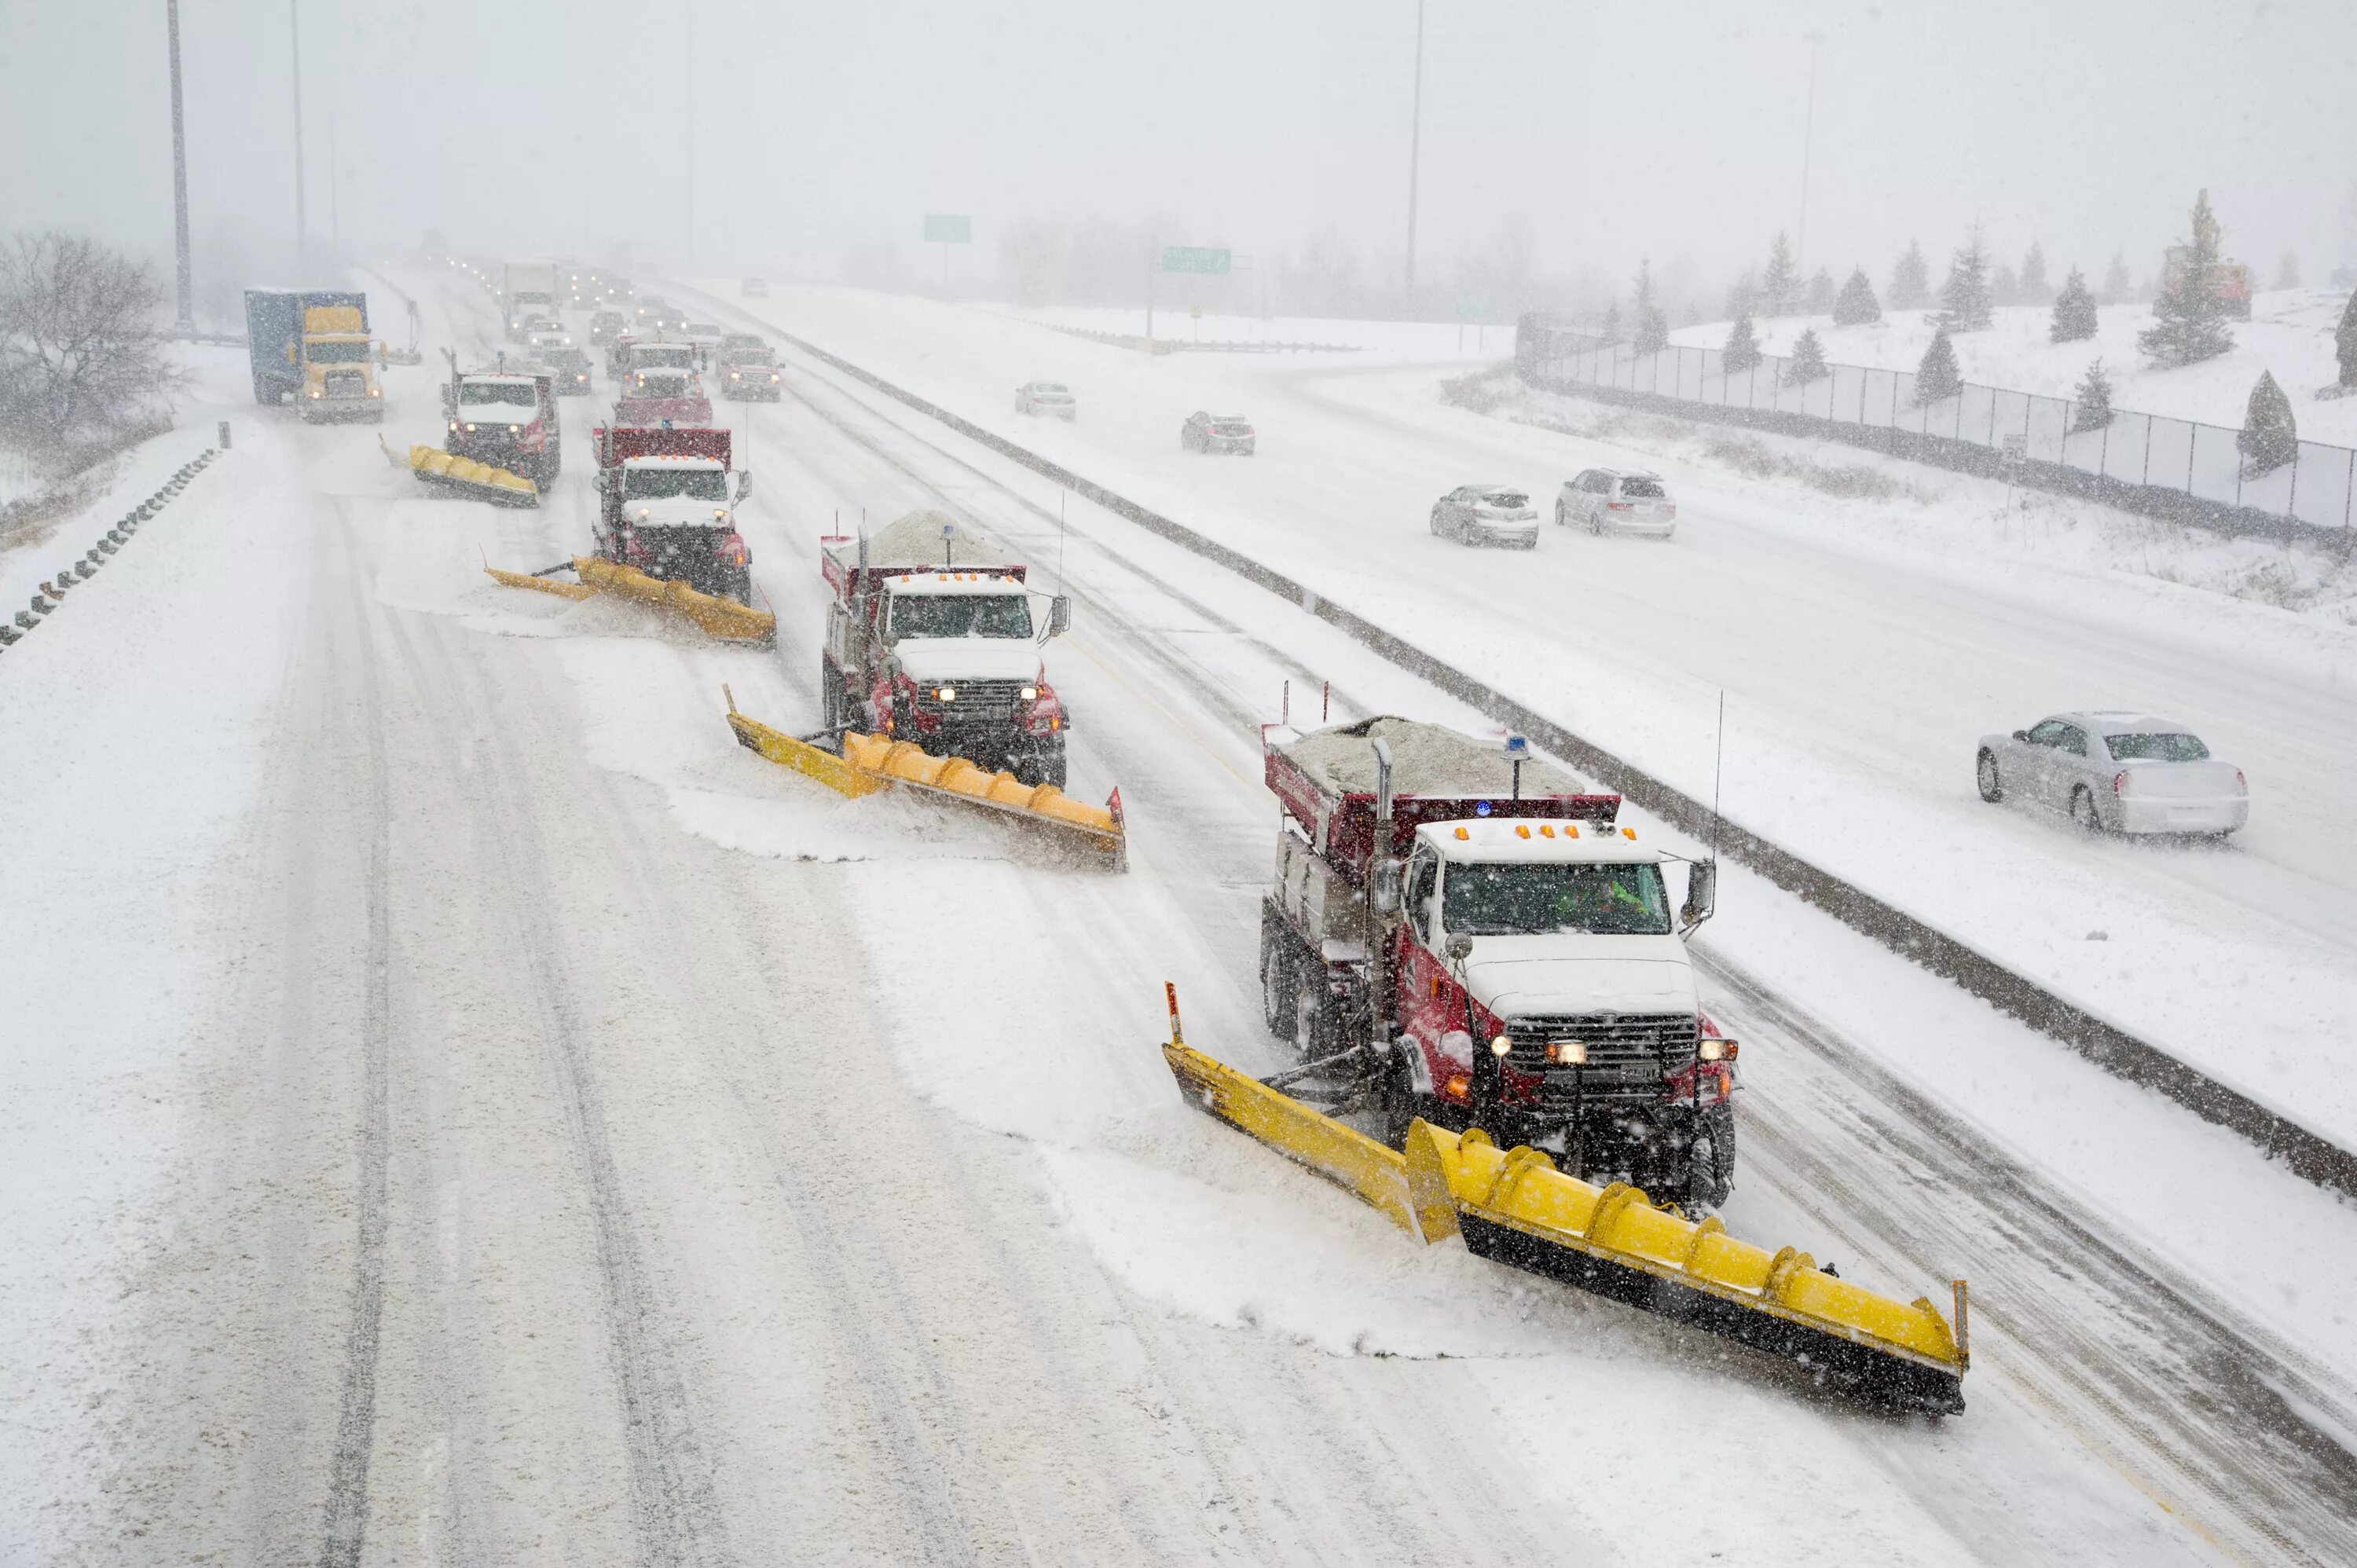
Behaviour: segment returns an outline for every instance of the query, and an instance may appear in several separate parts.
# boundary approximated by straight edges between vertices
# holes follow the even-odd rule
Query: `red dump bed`
[[[629,459],[646,456],[687,456],[716,461],[725,467],[730,465],[732,432],[728,429],[618,425],[596,427],[593,431],[593,445],[599,468],[611,468]]]
[[[1265,780],[1288,814],[1303,826],[1317,852],[1350,881],[1361,884],[1375,850],[1377,798],[1374,790],[1338,789],[1287,751],[1306,739],[1283,726],[1264,725]],[[1444,789],[1413,792],[1418,771],[1411,761],[1394,768],[1391,855],[1405,855],[1412,846],[1415,828],[1426,822],[1466,820],[1480,817],[1614,822],[1620,800],[1620,795],[1525,790],[1518,800],[1508,788],[1492,792],[1468,793]],[[1372,743],[1350,733],[1369,729],[1366,723],[1319,736],[1351,736],[1372,755]],[[1551,769],[1535,758],[1524,765],[1527,776],[1535,784]],[[1467,740],[1434,726],[1415,725],[1415,730]],[[1404,726],[1409,722],[1384,718],[1368,723]]]

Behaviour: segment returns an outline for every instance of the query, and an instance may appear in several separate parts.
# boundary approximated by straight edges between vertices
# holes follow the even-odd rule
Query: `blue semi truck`
[[[308,423],[353,418],[381,424],[384,406],[382,382],[378,375],[379,349],[370,339],[365,294],[355,292],[248,289],[245,297],[250,363],[256,403],[268,406],[293,403]]]

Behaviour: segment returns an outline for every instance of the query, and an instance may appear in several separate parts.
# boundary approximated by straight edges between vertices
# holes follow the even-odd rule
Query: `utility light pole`
[[[1406,249],[1405,274],[1405,292],[1412,305],[1415,284],[1416,236],[1420,139],[1421,78],[1425,21],[1425,0],[1417,0],[1417,16],[1412,96],[1411,143],[1408,191]]]
[[[1818,48],[1826,40],[1824,33],[1813,32],[1804,37],[1811,48],[1804,127],[1803,162],[1802,175],[1800,212],[1794,258],[1794,272],[1797,278],[1804,267],[1809,182],[1813,125],[1813,100],[1817,69]]]
[[[299,0],[289,0],[290,22],[293,69],[295,171],[296,175],[296,235],[298,252],[307,252],[307,228],[306,209],[306,188],[303,148],[303,117],[300,76]]]
[[[185,337],[194,333],[192,308],[192,281],[179,40],[178,0],[167,0],[174,170],[176,258],[177,334]]]

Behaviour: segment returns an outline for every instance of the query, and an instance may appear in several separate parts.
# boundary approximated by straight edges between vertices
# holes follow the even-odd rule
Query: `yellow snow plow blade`
[[[405,465],[418,480],[459,494],[501,505],[537,507],[540,494],[531,478],[423,445],[410,446]],[[402,459],[386,446],[386,455],[399,467]]]
[[[891,787],[987,811],[1041,830],[1063,843],[1076,843],[1110,861],[1114,870],[1126,870],[1125,826],[1119,811],[1117,791],[1103,809],[1068,798],[1054,785],[1026,786],[1007,772],[988,772],[965,758],[932,757],[912,744],[852,731],[844,732],[840,755],[758,723],[735,709],[732,695],[726,718],[741,745],[772,761],[809,776],[845,795],[859,796]]]
[[[595,589],[584,584],[562,582],[546,577],[493,568],[486,566],[485,571],[502,585],[528,589],[576,600],[585,599],[595,596]]]
[[[1935,1414],[1963,1411],[1962,1379],[1968,1367],[1964,1282],[1953,1282],[1954,1328],[1927,1298],[1903,1304],[1821,1271],[1808,1254],[1789,1247],[1773,1251],[1731,1238],[1717,1217],[1693,1222],[1623,1182],[1601,1187],[1558,1172],[1544,1152],[1525,1147],[1502,1152],[1478,1128],[1459,1135],[1420,1120],[1411,1122],[1404,1155],[1183,1044],[1174,993],[1170,1001],[1172,1036],[1162,1051],[1186,1101],[1359,1197],[1427,1243],[1460,1234],[1470,1251],[1802,1363],[1832,1383],[1874,1400]]]
[[[660,580],[633,568],[596,557],[576,557],[576,574],[593,589],[639,600],[679,615],[715,639],[770,645],[775,642],[776,617],[720,596],[704,594],[681,582]]]

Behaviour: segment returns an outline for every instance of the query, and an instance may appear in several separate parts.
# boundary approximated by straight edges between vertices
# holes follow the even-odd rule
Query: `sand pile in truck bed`
[[[1478,738],[1441,726],[1383,715],[1349,725],[1312,732],[1279,748],[1326,789],[1337,793],[1373,793],[1377,787],[1377,767],[1371,741],[1378,736],[1388,743],[1394,757],[1394,789],[1399,795],[1506,797],[1512,789],[1512,768],[1501,740]],[[1522,791],[1524,796],[1582,793],[1581,785],[1557,767],[1533,755],[1522,763]]]

